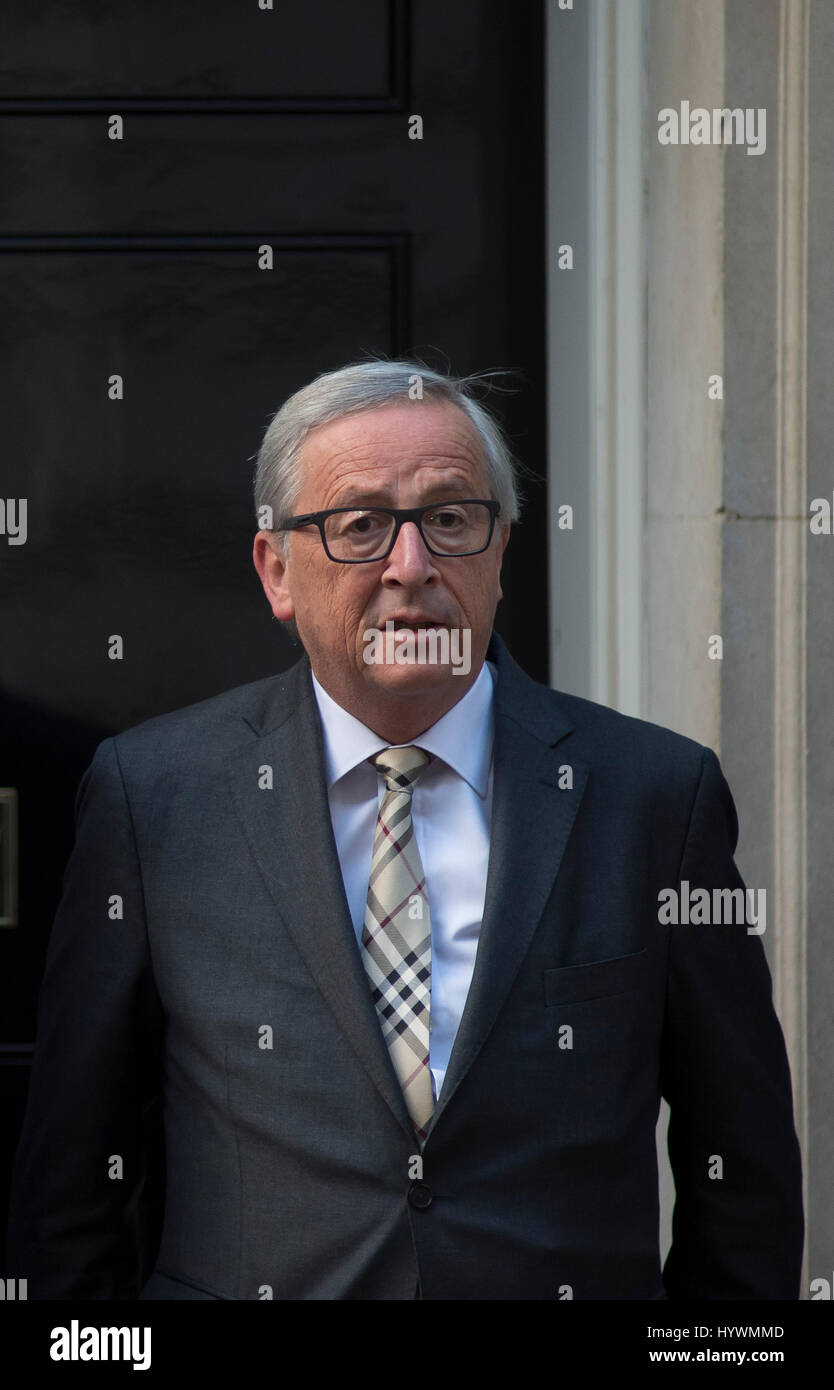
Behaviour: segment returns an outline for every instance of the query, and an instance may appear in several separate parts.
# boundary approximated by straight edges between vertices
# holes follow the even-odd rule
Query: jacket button
[[[429,1208],[433,1201],[433,1194],[430,1188],[423,1182],[417,1181],[412,1183],[408,1193],[408,1199],[411,1205],[416,1208],[422,1210]]]

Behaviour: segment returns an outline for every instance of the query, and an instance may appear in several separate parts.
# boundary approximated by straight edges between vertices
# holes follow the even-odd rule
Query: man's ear
[[[511,523],[505,523],[501,528],[500,535],[498,557],[498,601],[502,600],[504,596],[500,580],[503,555],[510,537],[511,527]]]
[[[272,611],[275,618],[281,621],[287,621],[294,618],[295,612],[287,581],[289,556],[283,550],[279,537],[272,532],[258,530],[253,545],[253,561]]]

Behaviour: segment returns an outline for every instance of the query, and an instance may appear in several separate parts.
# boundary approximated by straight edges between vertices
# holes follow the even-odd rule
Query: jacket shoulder
[[[634,771],[645,770],[666,771],[673,769],[698,776],[705,760],[717,760],[711,749],[692,738],[651,721],[624,714],[609,706],[547,685],[533,678],[514,661],[503,642],[496,637],[489,653],[498,661],[497,707],[511,718],[523,724],[545,743],[559,742],[566,737],[574,741],[581,756],[592,765],[623,765]]]
[[[723,806],[732,835],[737,834],[737,821],[734,803],[717,755],[709,746],[654,722],[624,714],[612,708],[584,698],[553,691],[553,697],[563,717],[569,719],[573,729],[564,746],[569,746],[571,737],[577,740],[577,756],[588,764],[592,777],[608,796],[615,796],[625,807],[649,802],[656,816],[676,819],[683,806],[688,824],[701,791],[711,807],[716,794]]]
[[[687,764],[700,764],[706,754],[713,753],[709,747],[688,736],[654,722],[622,713],[612,707],[584,698],[553,689],[552,694],[559,708],[581,734],[593,738],[599,751],[611,753],[621,752],[631,758],[637,754]]]
[[[250,731],[278,726],[294,707],[301,693],[306,662],[301,661],[283,672],[235,687],[185,706],[152,717],[112,737],[119,757],[128,759],[154,754],[158,757],[175,756],[178,750],[211,749],[214,753],[239,744],[246,737],[246,725]]]

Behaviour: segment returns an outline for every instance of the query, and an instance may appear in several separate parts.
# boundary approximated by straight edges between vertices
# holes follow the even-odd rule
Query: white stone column
[[[803,1287],[834,1272],[834,1200],[829,1196],[834,1147],[834,916],[831,908],[834,819],[834,538],[808,534],[809,499],[834,494],[834,259],[832,255],[834,112],[834,5],[796,0],[591,0],[568,19],[552,0],[549,11],[550,426],[552,682],[683,732],[717,750],[734,795],[741,829],[736,859],[749,886],[767,890],[766,949],[793,1076],[795,1115],[805,1165],[807,1234]],[[744,145],[660,145],[656,114],[683,101],[708,109],[766,110],[766,149],[751,156]],[[665,1106],[659,1130],[663,1253],[668,1248],[673,1190],[665,1147]],[[577,507],[574,533],[558,530],[556,507],[567,500]],[[556,249],[573,241],[575,270],[556,271]],[[710,659],[710,638],[723,639],[722,660]]]

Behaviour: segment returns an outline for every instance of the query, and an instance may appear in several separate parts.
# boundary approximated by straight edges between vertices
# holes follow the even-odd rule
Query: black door
[[[525,526],[508,548],[499,628],[526,670],[547,680],[544,332],[543,5],[506,0],[261,0],[121,0],[117,3],[4,0],[0,29],[0,379],[3,391],[0,692],[0,844],[6,905],[19,868],[18,895],[0,926],[0,1104],[5,1121],[0,1149],[0,1211],[23,1108],[42,960],[72,839],[72,805],[78,780],[100,738],[151,716],[282,669],[298,654],[272,619],[251,564],[253,456],[269,417],[289,393],[318,373],[370,353],[413,354],[458,372],[511,368],[515,394],[490,396],[527,468]],[[18,866],[14,862],[13,792],[17,792]],[[113,636],[123,639],[123,659],[109,659]]]

